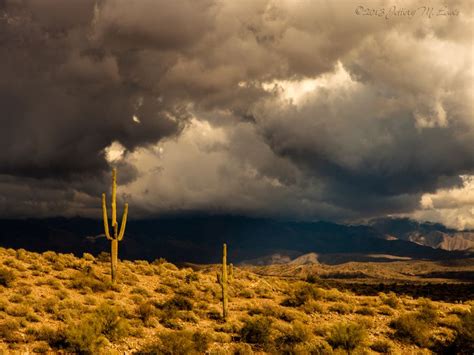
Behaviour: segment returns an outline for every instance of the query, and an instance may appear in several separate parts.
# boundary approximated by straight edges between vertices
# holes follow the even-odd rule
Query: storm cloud
[[[402,5],[389,1],[373,2],[365,8],[385,9],[386,17],[357,15],[355,2],[293,1],[142,0],[133,2],[122,0],[0,0],[0,138],[4,148],[0,150],[0,212],[4,215],[96,215],[100,191],[106,190],[110,165],[119,165],[121,197],[130,201],[132,217],[184,211],[211,211],[296,218],[353,221],[389,214],[411,214],[423,207],[422,197],[437,191],[462,188],[466,180],[460,177],[474,174],[474,153],[472,7],[468,1],[455,1],[448,5],[456,14],[436,16],[446,9],[434,4],[435,16],[424,15],[420,1],[404,1],[403,8],[419,10],[412,18],[395,12]]]

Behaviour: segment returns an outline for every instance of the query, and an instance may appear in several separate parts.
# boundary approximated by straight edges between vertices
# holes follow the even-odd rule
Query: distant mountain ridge
[[[390,255],[409,258],[438,260],[442,259],[461,258],[468,254],[463,251],[448,251],[421,245],[403,237],[400,231],[387,228],[381,233],[379,225],[344,225],[327,222],[297,222],[235,216],[174,216],[145,220],[132,220],[128,223],[126,235],[119,247],[120,258],[153,260],[162,257],[173,262],[216,263],[220,261],[221,244],[225,241],[229,246],[229,259],[236,263],[248,260],[255,260],[278,254],[280,259],[269,262],[289,262],[299,256],[310,253],[317,253],[312,259],[330,263],[334,262],[332,255],[338,255],[336,260],[347,260],[347,255],[352,255],[361,260],[371,260],[367,255]],[[50,218],[48,219],[0,220],[0,246],[39,251],[52,250],[80,255],[84,252],[97,254],[103,251],[109,251],[109,243],[102,234],[102,222],[98,220],[79,218]],[[398,236],[396,240],[387,240],[386,235],[391,233]]]
[[[458,250],[467,250],[474,251],[474,231],[458,231],[454,229],[450,229],[443,225],[438,223],[422,222],[415,221],[407,218],[382,218],[370,221],[369,225],[377,231],[382,234],[385,239],[393,239],[393,237],[402,240],[410,241],[421,245],[428,246],[433,248],[451,251]]]

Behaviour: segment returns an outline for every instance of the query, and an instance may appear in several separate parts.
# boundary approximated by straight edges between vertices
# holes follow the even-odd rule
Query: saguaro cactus
[[[223,317],[224,321],[227,319],[228,311],[228,295],[227,293],[228,281],[233,279],[233,266],[231,263],[229,266],[229,273],[227,270],[227,247],[225,243],[223,245],[222,272],[221,274],[217,273],[217,282],[221,285],[222,293]]]
[[[128,203],[125,203],[121,226],[119,232],[117,221],[116,214],[116,192],[117,188],[116,183],[116,178],[117,172],[115,168],[112,171],[112,196],[111,200],[112,220],[112,234],[109,230],[107,211],[106,204],[106,195],[104,192],[102,195],[102,199],[103,219],[106,238],[111,241],[111,274],[112,282],[115,283],[117,278],[118,254],[118,242],[122,240],[124,236],[127,219],[128,209]]]

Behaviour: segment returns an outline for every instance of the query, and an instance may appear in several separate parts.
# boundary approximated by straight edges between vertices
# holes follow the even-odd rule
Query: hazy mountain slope
[[[474,231],[459,231],[445,227],[444,225],[438,223],[420,222],[415,221],[405,218],[380,218],[372,221],[368,224],[387,239],[394,237],[398,239],[410,241],[422,245],[451,251],[456,250],[474,250]]]

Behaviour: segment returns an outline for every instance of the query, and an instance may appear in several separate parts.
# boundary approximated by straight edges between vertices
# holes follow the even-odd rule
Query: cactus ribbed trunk
[[[118,228],[116,206],[116,193],[117,189],[116,182],[116,171],[115,167],[112,171],[112,185],[111,210],[112,216],[112,234],[109,230],[106,202],[106,197],[104,192],[102,196],[103,219],[106,238],[111,241],[111,278],[113,283],[115,283],[117,279],[118,257],[118,242],[122,240],[124,235],[126,225],[128,210],[128,205],[129,204],[125,203],[124,210],[121,227],[119,232]]]
[[[231,263],[229,266],[229,273],[227,267],[227,247],[225,243],[223,245],[222,268],[222,273],[217,272],[217,280],[221,287],[222,291],[222,298],[223,316],[224,322],[227,318],[228,314],[228,283],[229,279],[232,280],[233,276],[233,267]]]
[[[227,280],[228,282],[227,273],[227,250],[225,242],[223,245],[223,249],[222,270],[222,292],[223,314],[223,318],[227,320],[228,311],[228,307],[227,286]]]
[[[117,278],[118,258],[118,240],[114,238],[111,242],[111,272],[112,282],[115,283]]]

